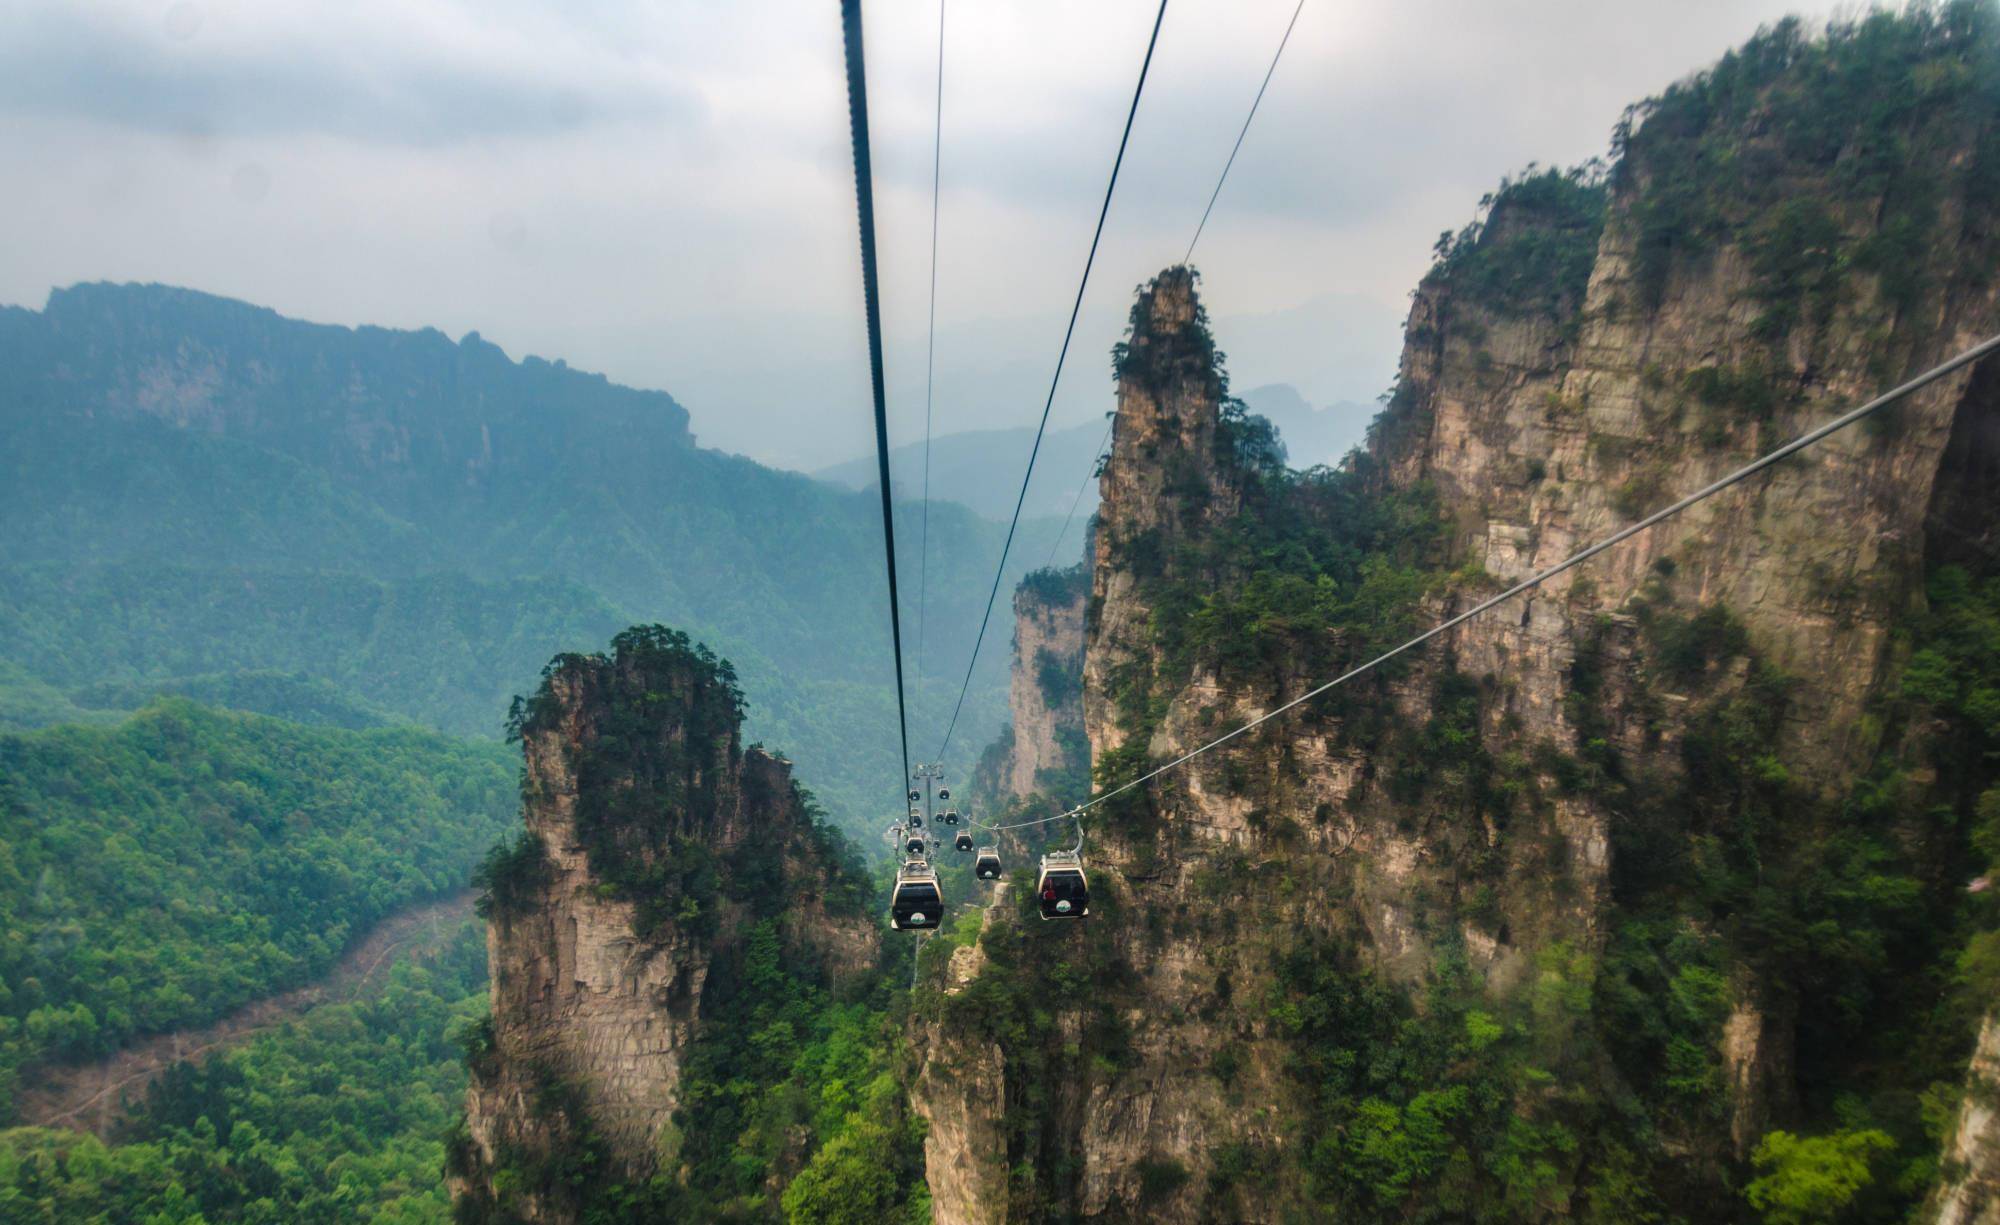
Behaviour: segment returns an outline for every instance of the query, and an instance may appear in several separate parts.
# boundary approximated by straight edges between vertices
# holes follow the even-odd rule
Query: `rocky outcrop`
[[[964,1041],[953,1035],[935,1031],[919,1036],[916,1080],[911,1089],[912,1110],[925,1121],[925,1177],[930,1191],[933,1225],[1001,1225],[1008,1220],[1008,1139],[1003,1124],[1006,1108],[1005,1056],[998,1043],[982,1040]],[[986,956],[977,943],[954,948],[945,965],[941,990],[946,999],[960,997],[985,969]],[[989,925],[999,905],[997,900],[986,916]]]
[[[1120,350],[1118,402],[1109,457],[1100,477],[1100,510],[1092,547],[1091,624],[1085,651],[1086,729],[1095,755],[1124,744],[1125,733],[1110,697],[1125,686],[1116,674],[1150,655],[1149,606],[1137,593],[1144,579],[1157,576],[1159,557],[1174,540],[1194,537],[1235,512],[1238,504],[1229,466],[1218,461],[1220,412],[1224,388],[1217,372],[1215,346],[1195,297],[1192,270],[1170,269],[1141,291],[1132,315],[1131,334]]]
[[[1928,1208],[1935,1225],[1995,1225],[2000,1222],[2000,1107],[2000,1023],[1989,1017],[1982,1027],[1971,1067],[1966,1095],[1944,1150],[1943,1176]]]
[[[2000,299],[1989,279],[1940,266],[1904,270],[1922,291],[1896,301],[1885,277],[1858,276],[1796,308],[1776,298],[1768,218],[1730,189],[1709,188],[1717,237],[1708,249],[1659,260],[1656,218],[1673,194],[1671,133],[1650,142],[1643,126],[1613,178],[1607,214],[1580,302],[1553,300],[1526,311],[1441,269],[1416,294],[1396,399],[1377,428],[1376,455],[1399,485],[1428,482],[1438,490],[1461,554],[1499,585],[1522,579],[2000,329]],[[1879,704],[1896,693],[1900,632],[1939,553],[1964,552],[1940,506],[1981,503],[1971,521],[1991,520],[1996,490],[1966,477],[1991,471],[1995,362],[1959,371],[1904,400],[1886,417],[1828,438],[1797,459],[1644,534],[1523,598],[1517,614],[1485,618],[1455,630],[1450,646],[1460,670],[1509,678],[1501,716],[1526,735],[1576,742],[1575,667],[1588,642],[1601,667],[1645,672],[1647,701],[1604,704],[1602,733],[1642,772],[1675,773],[1700,700],[1689,687],[1741,685],[1745,672],[1672,679],[1639,634],[1605,635],[1602,626],[1637,611],[1727,609],[1759,660],[1786,677],[1783,710],[1768,747],[1800,785],[1829,800],[1854,788],[1884,746]],[[1734,1154],[1745,1156],[1763,1130],[1792,1111],[1792,1018],[1755,973],[1743,973],[1723,1039]],[[1878,244],[1899,203],[1883,188],[1863,192],[1790,151],[1779,124],[1729,137],[1774,177],[1756,190],[1820,220],[1828,260]],[[1938,218],[1944,233],[1985,232],[1988,207],[1961,173],[1979,139],[1961,130],[1938,139],[1923,170],[1948,198]],[[1492,259],[1528,237],[1549,242],[1549,217],[1496,210],[1479,239]],[[1607,812],[1583,814],[1592,842],[1606,846]],[[1603,909],[1605,876],[1578,884],[1599,894],[1578,915]]]
[[[1122,812],[1100,813],[1089,827],[1097,885],[1129,920],[1095,926],[1089,938],[1111,942],[1134,983],[1117,1002],[1128,1052],[1119,1073],[1091,1084],[1072,1125],[1081,1168],[1070,1194],[1083,1217],[1112,1217],[1140,1210],[1163,1221],[1280,1219],[1312,1198],[1299,1178],[1289,1119],[1301,1097],[1282,1035],[1254,1004],[1272,991],[1272,957],[1299,930],[1366,940],[1386,968],[1413,979],[1429,963],[1420,896],[1450,889],[1449,832],[1431,838],[1390,809],[1362,810],[1369,756],[1323,724],[1308,721],[1258,736],[1239,750],[1201,763]],[[1170,268],[1140,293],[1121,370],[1111,458],[1103,476],[1086,663],[1085,716],[1094,762],[1171,758],[1269,709],[1276,694],[1310,684],[1303,657],[1281,666],[1278,690],[1236,688],[1205,668],[1180,683],[1168,681],[1176,665],[1155,635],[1161,594],[1211,582],[1177,546],[1210,536],[1242,511],[1246,476],[1237,461],[1247,423],[1225,420],[1225,393],[1190,271]],[[1216,1195],[1224,1153],[1253,1154],[1261,1176]],[[1397,689],[1411,707],[1422,705],[1428,689],[1412,680]]]
[[[1009,794],[1020,799],[1065,782],[1087,783],[1087,747],[1083,739],[1082,688],[1085,604],[1089,591],[1087,570],[1081,566],[1066,571],[1044,570],[1031,575],[1016,591],[1013,602],[1016,623],[1009,697],[1012,737],[1000,780]],[[1052,798],[1073,803],[1083,796],[1063,794]]]
[[[1393,1219],[1446,1196],[1523,1196],[1500,1219],[1560,1217],[1589,1186],[1707,1220],[1736,1215],[1725,1191],[1762,1135],[1801,1116],[1799,1033],[1817,1026],[1816,1074],[1854,1055],[1828,1042],[1826,987],[1766,952],[1771,933],[1699,894],[1740,880],[1781,908],[1823,905],[1775,876],[1815,870],[1882,754],[1953,806],[1923,729],[1893,719],[1909,621],[1954,520],[1993,523],[1997,362],[1937,381],[1871,427],[1851,429],[1429,645],[1091,813],[1088,847],[1096,912],[1080,933],[1003,915],[988,928],[994,998],[1025,989],[1047,1012],[1040,1054],[999,1025],[1001,1067],[919,1086],[933,1118],[968,1114],[999,1085],[1011,1113],[1007,1205],[953,1184],[953,1219],[1301,1220],[1336,1199],[1355,1219]],[[1743,60],[1767,75],[1722,102],[1658,103],[1611,176],[1536,174],[1501,191],[1484,221],[1449,242],[1413,301],[1399,383],[1360,463],[1343,477],[1281,478],[1260,425],[1231,404],[1189,269],[1169,268],[1141,291],[1118,362],[1118,407],[1099,515],[1084,659],[1084,721],[1099,774],[1127,778],[1271,710],[1391,643],[1549,565],[2000,328],[1995,280],[1949,263],[1857,274],[1907,219],[1891,181],[1838,171],[1831,153],[1880,140],[1866,116],[1813,101],[1815,50],[1783,31]],[[1993,132],[1918,121],[1897,148],[1922,151],[1940,243],[1989,250],[1994,218],[1972,172],[1996,145]],[[1884,845],[1941,914],[1963,883],[1961,849],[1915,824]],[[1848,144],[1797,148],[1779,106],[1855,116]],[[1953,1144],[1968,1169],[2000,1133],[1975,1091]],[[1395,1079],[1428,1024],[1450,1059]],[[1655,1114],[1627,1141],[1599,1101],[1636,1101]],[[1660,1037],[1621,1030],[1624,1016],[1665,1019]],[[1749,178],[1716,169],[1717,148],[1759,169]],[[1923,53],[1950,60],[1962,45],[1942,35]],[[1018,1089],[1027,1063],[1045,1083],[1039,1095]],[[1658,1163],[1634,1177],[1635,1149]]]
[[[872,924],[825,905],[830,864],[786,761],[739,744],[740,699],[726,666],[676,632],[653,628],[620,634],[610,656],[564,656],[550,666],[539,694],[515,713],[525,759],[523,837],[485,870],[493,1029],[473,1058],[464,1143],[454,1156],[453,1189],[461,1201],[509,1219],[561,1222],[577,1219],[581,1188],[531,1175],[589,1155],[598,1184],[636,1183],[673,1168],[677,1138],[672,1129],[684,1056],[701,1029],[705,993],[761,901],[785,898],[780,929],[789,957],[816,960],[835,979],[861,972],[876,955]]]

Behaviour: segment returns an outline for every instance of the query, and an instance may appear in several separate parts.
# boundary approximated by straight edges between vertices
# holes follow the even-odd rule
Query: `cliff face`
[[[1937,1225],[1993,1225],[2000,1220],[2000,1117],[1996,1117],[1996,1100],[2000,1100],[2000,1024],[1989,1017],[1983,1025],[1972,1061],[1968,1089],[1947,1140],[1944,1155],[1944,1176],[1927,1208]]]
[[[1007,1058],[1000,1044],[990,1038],[931,1029],[920,1032],[913,1045],[917,1071],[909,1093],[913,1112],[925,1121],[924,1174],[930,1193],[933,1225],[1001,1225],[1009,1219],[1010,1138],[1004,1123],[1008,1102]],[[983,946],[976,943],[952,948],[942,959],[943,977],[933,1004],[968,1003],[967,990],[980,983],[988,961]],[[1002,888],[987,913],[986,928],[991,925],[1005,892]]]
[[[679,1138],[672,1127],[685,1055],[699,1035],[713,975],[734,965],[747,925],[784,900],[777,918],[786,958],[818,964],[835,982],[873,964],[873,924],[828,902],[830,864],[785,761],[739,744],[740,700],[728,671],[680,635],[655,628],[621,634],[610,656],[562,656],[551,667],[537,696],[516,713],[524,752],[524,835],[511,854],[487,868],[492,1030],[483,1050],[476,1051],[454,1190],[464,1205],[534,1221],[577,1220],[580,1195],[673,1172]],[[587,1155],[595,1188],[522,1176]]]
[[[1068,571],[1039,571],[1017,589],[1014,597],[1015,629],[1009,700],[1012,738],[999,780],[1010,795],[1023,798],[1041,791],[1075,803],[1087,787],[1088,748],[1083,736],[1082,685],[1085,604],[1088,593],[1088,573],[1082,566]]]
[[[1903,674],[1941,566],[1975,564],[1994,518],[1998,366],[1992,361],[1933,384],[1873,428],[1851,430],[1387,667],[1091,814],[1092,919],[1054,932],[1003,907],[982,942],[990,1010],[1021,991],[1045,1002],[1047,1055],[993,1023],[1003,1059],[954,1110],[973,1115],[1004,1084],[1014,1178],[1000,1206],[968,1180],[933,1185],[941,1221],[1056,1217],[1269,1220],[1329,1209],[1347,1220],[1458,1212],[1472,1219],[1740,1217],[1733,1186],[1782,1194],[1784,1146],[1747,1160],[1774,1128],[1857,1135],[1918,1160],[1936,1151],[1908,1102],[1967,1054],[1969,1033],[1941,1017],[1977,854],[1964,838],[1986,775],[1940,696],[1915,700]],[[1829,80],[1953,80],[1992,32],[1960,10],[1870,22],[1820,44],[1785,26],[1644,110],[1610,179],[1543,173],[1506,186],[1485,221],[1448,242],[1413,302],[1399,386],[1352,471],[1283,475],[1258,424],[1230,406],[1188,270],[1170,268],[1141,292],[1119,368],[1119,410],[1102,492],[1085,657],[1084,717],[1096,770],[1113,781],[1184,753],[2000,329],[1992,267],[1993,199],[1980,185],[2000,168],[2000,116],[1948,88],[1923,115],[1856,108]],[[1949,1154],[1973,1203],[1994,1128],[1973,1093]],[[1855,166],[1891,146],[1909,164]]]

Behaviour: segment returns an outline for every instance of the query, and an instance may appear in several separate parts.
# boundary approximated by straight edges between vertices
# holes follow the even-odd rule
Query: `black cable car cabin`
[[[996,848],[984,848],[979,851],[975,861],[974,874],[979,880],[998,880],[1001,875],[1001,860]]]
[[[891,906],[892,926],[898,930],[937,929],[941,924],[944,903],[934,869],[923,861],[913,860],[905,863],[898,873]]]
[[[1080,855],[1073,851],[1056,851],[1043,855],[1037,887],[1038,903],[1043,920],[1081,918],[1088,914],[1089,891]]]
[[[925,840],[920,836],[912,836],[908,837],[904,848],[907,854],[913,856],[922,856],[926,847]]]
[[[974,848],[973,840],[970,833],[960,832],[955,839],[955,849],[960,852],[971,852]]]
[[[940,787],[937,792],[937,798],[942,801],[947,801],[951,798],[948,788]]]
[[[913,805],[921,800],[921,792],[917,790],[913,789],[908,792],[908,799]]]
[[[921,813],[912,808],[908,818],[908,823],[912,828],[917,828],[923,826],[923,819]]]
[[[955,826],[960,823],[960,817],[955,808],[945,810],[942,819],[945,825]]]

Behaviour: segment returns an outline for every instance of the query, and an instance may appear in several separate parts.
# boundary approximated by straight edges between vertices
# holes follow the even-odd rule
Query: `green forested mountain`
[[[154,1225],[211,1225],[222,1220],[287,1225],[302,1222],[432,1223],[448,1219],[449,1197],[439,1175],[447,1132],[461,1108],[466,1076],[455,1034],[472,1028],[486,1007],[483,928],[468,921],[438,955],[399,959],[381,989],[353,1002],[326,1003],[236,1049],[177,1065],[154,1085],[114,1143],[69,1130],[27,1127],[0,1131],[0,1219],[11,1222],[144,1221]]]
[[[502,745],[464,743],[413,727],[354,732],[209,709],[166,698],[115,728],[67,727],[0,737],[0,1110],[9,1113],[14,1069],[40,1060],[94,1057],[136,1035],[196,1024],[325,971],[353,939],[396,909],[463,888],[474,863],[514,814],[515,774]]]
[[[459,735],[492,738],[519,676],[532,677],[550,653],[547,644],[600,637],[618,615],[601,597],[576,583],[558,579],[473,580],[454,573],[385,580],[350,573],[248,568],[229,570],[132,562],[77,566],[42,563],[0,569],[0,635],[20,671],[65,693],[70,703],[87,711],[126,708],[155,691],[182,692],[205,701],[311,721],[293,702],[257,692],[244,673],[275,669],[367,710],[391,711]]]
[[[497,735],[506,702],[555,651],[595,645],[621,624],[657,619],[685,625],[734,661],[752,693],[751,733],[793,753],[836,815],[854,828],[874,824],[866,787],[894,768],[882,751],[893,716],[877,502],[694,445],[685,410],[664,393],[634,391],[535,357],[517,363],[478,337],[306,325],[239,302],[158,286],[84,285],[53,293],[45,310],[0,309],[0,555],[0,717],[19,727],[73,719],[165,689],[257,705],[236,673],[275,671],[330,685],[359,705],[467,735]],[[916,698],[918,720],[948,711],[999,549],[1001,528],[948,503],[930,507],[926,689]],[[977,677],[964,744],[979,744],[999,722],[1005,649],[996,649]],[[1016,548],[1021,570],[1048,551],[1053,522],[1026,525]],[[918,507],[902,506],[903,565],[917,573]]]

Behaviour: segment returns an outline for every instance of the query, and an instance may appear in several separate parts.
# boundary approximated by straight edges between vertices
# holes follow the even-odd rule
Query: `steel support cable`
[[[988,599],[963,682],[943,740],[934,758],[942,761],[951,740],[969,688],[1018,525],[1036,461],[1059,383],[1103,231],[1166,8],[1168,0],[1161,0],[1153,26],[1086,261],[1048,393]]]
[[[915,676],[918,701],[922,702],[925,655],[928,553],[928,493],[932,428],[939,207],[941,172],[942,93],[944,76],[945,0],[939,0],[939,20],[934,137],[933,205],[931,223],[930,278],[927,341],[925,416],[921,505],[919,626],[915,666]]]
[[[1241,147],[1303,8],[1305,0],[1299,0],[1295,10],[1265,75],[1202,216],[1181,263],[1186,264],[1191,256]]]
[[[1185,266],[1189,261],[1229,174],[1302,11],[1305,0],[1298,0],[1293,13],[1223,168],[1181,262]],[[1063,526],[1051,548],[1047,564],[1052,564],[1080,502],[1082,492],[1109,442],[1112,428],[1109,423],[1092,462],[1070,503]]]
[[[1069,819],[1153,779],[1333,689],[1527,591],[1704,500],[1739,483],[1956,370],[2000,350],[2000,335],[1996,335],[1894,388],[1859,407],[1800,436],[1719,479],[1407,641],[1260,716],[1132,780],[1053,816],[1000,825],[979,825],[989,831],[1023,828]]]
[[[904,780],[910,776],[908,743],[889,453],[872,187],[872,165],[869,140],[860,0],[842,0],[842,15],[866,317],[884,535],[886,568]],[[899,801],[907,786],[899,784]]]
[[[1108,425],[1083,479],[1079,483],[1061,528],[1055,541],[1052,545],[1046,565],[1052,565],[1080,502],[1081,495],[1091,477],[1097,474],[1097,466],[1108,447],[1115,422],[1115,417]]]

